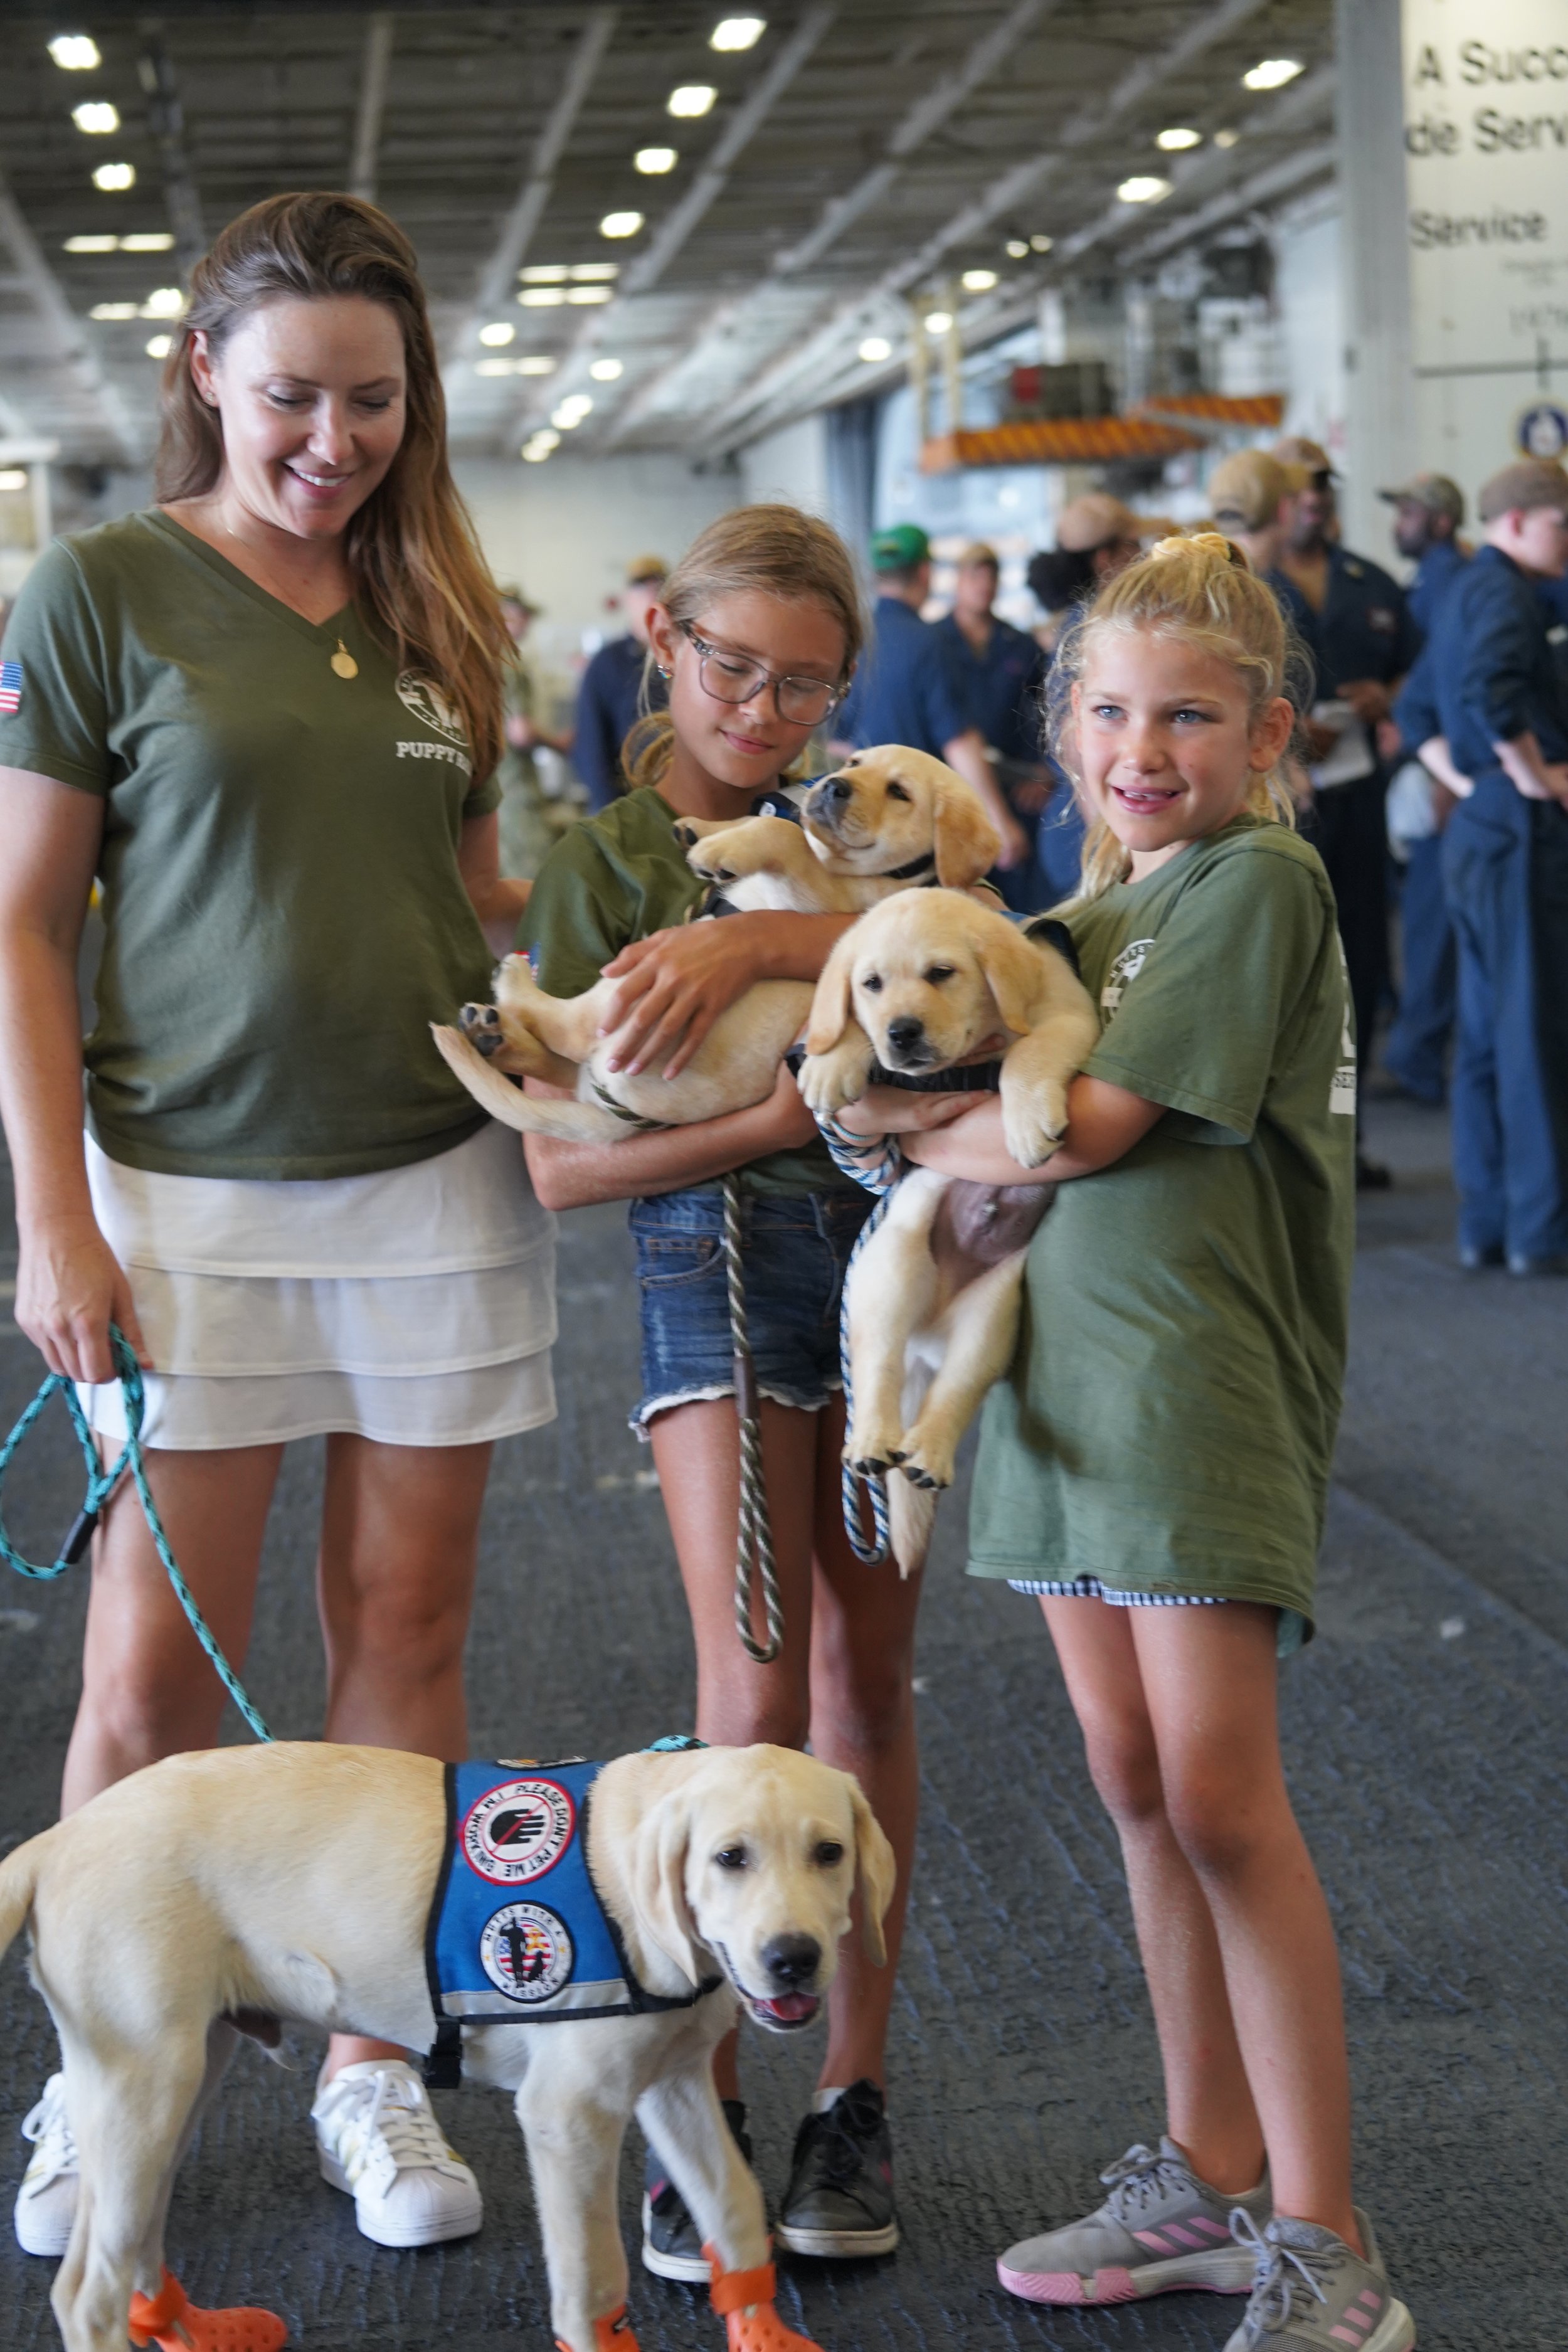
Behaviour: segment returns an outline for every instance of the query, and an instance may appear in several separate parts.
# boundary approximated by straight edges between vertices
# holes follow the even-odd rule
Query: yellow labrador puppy
[[[829,1115],[860,1096],[877,1075],[923,1076],[997,1055],[1006,1149],[1026,1168],[1045,1162],[1067,1127],[1067,1086],[1100,1037],[1097,1012],[1063,955],[963,894],[931,890],[907,894],[868,913],[838,942],[817,985],[799,1085],[817,1115]],[[1050,1197],[1046,1188],[974,1186],[911,1166],[897,1183],[881,1223],[859,1249],[845,1289],[854,1410],[845,1456],[863,1475],[901,1469],[889,1494],[893,1553],[906,1575],[924,1563],[938,1491],[952,1483],[957,1446],[990,1384],[1008,1368],[1016,1343],[1027,1242]]]
[[[494,1005],[465,1007],[459,1028],[434,1026],[435,1044],[465,1087],[494,1117],[519,1130],[599,1143],[622,1140],[644,1123],[682,1126],[749,1107],[771,1094],[783,1056],[800,1034],[813,997],[811,982],[762,982],[723,1013],[679,1077],[612,1070],[600,1024],[616,984],[605,981],[575,999],[553,999],[536,986],[527,957],[513,954],[499,967]],[[694,871],[715,885],[731,911],[860,912],[891,894],[933,880],[959,889],[977,882],[994,863],[1000,843],[977,797],[957,773],[928,755],[895,744],[860,752],[812,787],[801,803],[802,822],[768,814],[720,824],[685,818],[676,824]],[[530,1097],[507,1082],[505,1071],[574,1089],[572,1102]]]
[[[278,2019],[429,2049],[437,2032],[425,1948],[434,1895],[452,1869],[448,1845],[489,1836],[502,1936],[521,1934],[549,1882],[503,1883],[537,1864],[537,1830],[511,1811],[451,1835],[443,1765],[388,1750],[284,1744],[179,1756],[133,1774],[0,1863],[0,1952],[30,1920],[33,1976],[58,2028],[82,2178],[77,2221],[52,2295],[67,2352],[124,2352],[131,2293],[159,2294],[164,2218],[175,2164],[233,2050],[237,2024],[276,2040]],[[627,2269],[615,2205],[620,2143],[635,2110],[729,2274],[764,2272],[769,2249],[762,2195],[724,2124],[710,2073],[712,2052],[742,2008],[771,2030],[797,2031],[816,2014],[859,1884],[866,1945],[878,1962],[895,1872],[890,1847],[851,1777],[788,1749],[763,1747],[622,1757],[594,1780],[585,1837],[587,1873],[646,2010],[639,2013],[462,2024],[463,2055],[475,2078],[515,2094],[544,2238],[554,2331],[564,2352],[596,2352],[624,2341]]]

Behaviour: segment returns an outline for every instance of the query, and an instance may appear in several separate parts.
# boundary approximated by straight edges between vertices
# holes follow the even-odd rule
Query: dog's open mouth
[[[791,1992],[770,1999],[759,1999],[747,1993],[742,1996],[752,2018],[758,2024],[778,2031],[794,2031],[813,2022],[821,2007],[821,1997],[813,1993]]]

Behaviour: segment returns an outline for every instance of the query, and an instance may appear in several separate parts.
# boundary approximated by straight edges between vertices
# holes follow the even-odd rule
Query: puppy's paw
[[[458,1015],[458,1027],[470,1045],[487,1059],[492,1059],[501,1049],[505,1041],[500,1013],[493,1004],[468,1003],[462,1007]]]
[[[904,1458],[896,1432],[883,1432],[868,1427],[863,1431],[857,1429],[848,1433],[843,1453],[843,1459],[858,1475],[864,1478],[882,1475],[890,1468],[900,1466]]]
[[[900,1465],[905,1475],[915,1486],[937,1492],[952,1485],[955,1469],[952,1449],[933,1433],[923,1434],[917,1429],[903,1440],[903,1451]]]
[[[1024,1167],[1034,1168],[1044,1164],[1059,1147],[1066,1130],[1068,1118],[1065,1088],[1004,1089],[1002,1103],[1004,1138],[1010,1155]]]
[[[866,1088],[868,1068],[865,1046],[856,1042],[844,1042],[820,1055],[806,1055],[797,1080],[803,1098],[816,1118],[830,1117],[848,1103],[858,1099]]]

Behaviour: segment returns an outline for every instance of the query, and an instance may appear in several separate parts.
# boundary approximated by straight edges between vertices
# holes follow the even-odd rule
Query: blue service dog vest
[[[715,1976],[684,1996],[657,1996],[642,1986],[631,1968],[619,1930],[600,1902],[587,1863],[587,1830],[592,1788],[604,1766],[581,1759],[537,1765],[516,1760],[451,1763],[445,1768],[447,1840],[428,1920],[426,1943],[427,1979],[438,2032],[426,2076],[437,2088],[458,2079],[462,2022],[545,2023],[658,2012],[690,2007],[722,1981]]]

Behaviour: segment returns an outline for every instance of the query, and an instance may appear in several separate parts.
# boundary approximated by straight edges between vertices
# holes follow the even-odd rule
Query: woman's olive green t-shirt
[[[395,660],[352,606],[319,626],[306,621],[166,515],[153,509],[55,543],[30,571],[5,635],[5,657],[21,669],[18,708],[0,712],[0,765],[37,772],[102,798],[105,822],[99,866],[106,933],[86,1058],[89,1124],[110,1158],[149,1171],[221,1178],[319,1179],[385,1170],[437,1155],[476,1130],[483,1118],[433,1049],[427,1027],[488,991],[491,960],[458,868],[462,820],[497,805],[494,782],[474,786],[464,732],[437,688]],[[357,674],[344,678],[331,667],[341,642]]]
[[[1012,1374],[988,1398],[971,1507],[971,1571],[1033,1580],[1091,1575],[1115,1590],[1246,1599],[1297,1611],[1310,1622],[1331,1459],[1341,1406],[1353,1235],[1354,1045],[1332,895],[1318,855],[1283,826],[1243,824],[1192,845],[1150,877],[1066,913],[1104,1029],[1087,1072],[1169,1108],[1128,1155],[1100,1174],[1062,1184],[1029,1252],[1023,1328]]]
[[[537,878],[519,932],[520,944],[529,950],[538,982],[550,995],[566,998],[588,992],[601,978],[602,968],[632,941],[688,920],[706,892],[674,833],[675,814],[656,790],[647,787],[621,795],[594,818],[573,827],[552,849]],[[743,1190],[790,1195],[857,1188],[836,1166],[820,1140],[763,1156],[742,1171]]]

